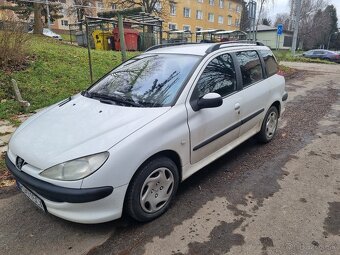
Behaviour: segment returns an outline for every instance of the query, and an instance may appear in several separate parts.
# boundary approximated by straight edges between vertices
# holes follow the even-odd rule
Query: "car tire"
[[[277,107],[273,106],[271,106],[267,112],[263,121],[260,132],[258,133],[256,137],[258,141],[263,143],[267,143],[271,141],[275,135],[277,130],[278,120],[279,116]]]
[[[153,220],[163,214],[169,207],[171,201],[176,193],[179,182],[179,175],[177,166],[172,160],[166,157],[158,157],[149,161],[140,168],[135,175],[129,185],[125,202],[125,208],[127,213],[135,220],[141,222],[145,222]]]

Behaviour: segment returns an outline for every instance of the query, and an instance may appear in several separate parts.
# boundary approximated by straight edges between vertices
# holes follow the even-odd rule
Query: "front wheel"
[[[177,190],[179,181],[179,176],[176,164],[170,159],[166,157],[159,157],[147,162],[136,174],[133,178],[128,188],[125,207],[129,215],[136,220],[142,222],[150,221],[160,216],[168,209],[169,205]]]
[[[267,143],[271,141],[275,135],[277,130],[278,120],[279,117],[277,108],[275,106],[271,106],[267,112],[263,122],[261,128],[260,132],[257,134],[257,138],[260,142]]]

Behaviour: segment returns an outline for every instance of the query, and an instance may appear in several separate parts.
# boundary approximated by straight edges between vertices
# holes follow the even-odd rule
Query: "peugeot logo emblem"
[[[16,167],[20,170],[21,170],[23,166],[25,163],[25,162],[22,158],[18,157],[17,156],[16,163]]]

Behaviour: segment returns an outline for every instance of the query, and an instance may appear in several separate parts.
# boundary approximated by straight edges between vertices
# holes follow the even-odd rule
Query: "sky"
[[[270,18],[274,20],[276,16],[277,13],[285,13],[283,12],[289,13],[289,0],[276,0],[273,2],[275,2],[274,6],[270,6],[268,9],[268,13],[270,14]],[[338,25],[340,28],[340,0],[328,0],[329,4],[333,4],[337,10],[338,21]]]

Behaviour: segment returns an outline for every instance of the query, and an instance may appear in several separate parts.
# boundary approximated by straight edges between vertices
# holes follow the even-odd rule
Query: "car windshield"
[[[86,91],[84,95],[89,97],[101,99],[105,102],[130,106],[143,107],[159,107],[172,105],[183,84],[191,71],[199,60],[200,56],[169,54],[160,54],[158,55],[146,55],[137,57],[128,61],[109,73]]]

